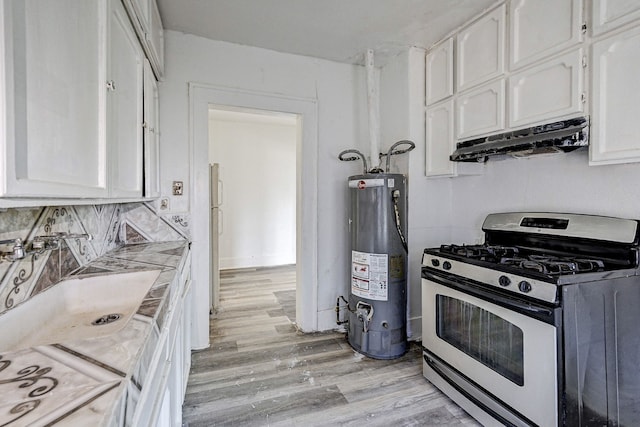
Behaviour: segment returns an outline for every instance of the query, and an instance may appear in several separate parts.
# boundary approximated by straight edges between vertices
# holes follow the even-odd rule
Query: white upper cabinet
[[[144,168],[144,197],[157,197],[160,195],[159,158],[159,124],[158,87],[149,62],[145,60],[144,69],[144,104],[143,113],[144,117],[143,128],[144,132],[143,136]]]
[[[501,75],[504,71],[505,31],[505,6],[503,5],[479,19],[459,33],[457,37],[457,90],[462,91]]]
[[[427,105],[431,105],[448,97],[453,95],[453,78],[454,74],[453,61],[453,38],[449,38],[429,51],[426,56],[426,101]]]
[[[517,73],[510,76],[508,85],[509,113],[509,122],[508,127],[518,127],[529,124],[539,123],[577,114],[583,112],[583,55],[582,50],[578,49]]]
[[[592,35],[598,35],[639,18],[640,18],[640,1],[636,0],[592,0]]]
[[[594,43],[592,47],[592,122],[590,149],[590,161],[595,164],[634,162],[640,161],[640,138],[638,132],[638,123],[640,116],[640,104],[637,99],[640,92],[640,78],[638,74],[640,67],[640,25],[622,33]]]
[[[127,1],[128,1],[133,8],[134,15],[139,21],[141,26],[146,29],[150,27],[150,4],[152,0],[129,0],[125,0],[125,5]]]
[[[111,188],[111,197],[142,197],[143,158],[142,145],[143,101],[143,64],[144,56],[126,12],[120,0],[110,0],[109,33],[109,72],[107,77],[108,101],[108,140],[110,152]]]
[[[426,110],[426,176],[451,176],[455,174],[455,163],[449,160],[449,157],[455,149],[456,144],[454,130],[454,120],[453,101],[449,100],[431,107]]]
[[[130,15],[134,28],[142,43],[143,48],[158,79],[164,75],[164,38],[163,27],[159,11],[156,0],[122,0]]]
[[[510,41],[510,69],[513,70],[560,52],[577,44],[582,40],[582,0],[511,0],[510,7],[510,23],[509,27]]]
[[[465,139],[503,130],[505,126],[505,102],[504,79],[500,79],[491,83],[481,86],[458,97],[456,103],[457,139]]]
[[[102,23],[106,14],[106,1],[67,0],[62,2],[26,0],[0,2],[0,47],[4,60],[0,65],[0,149],[3,162],[0,195],[18,197],[103,197],[107,195],[106,149],[104,110],[105,27]]]
[[[159,78],[164,75],[164,32],[160,14],[157,4],[155,0],[150,0],[150,26],[148,36],[148,56]]]

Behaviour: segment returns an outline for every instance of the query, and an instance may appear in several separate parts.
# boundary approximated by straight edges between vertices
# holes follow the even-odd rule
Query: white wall
[[[334,308],[337,295],[346,295],[348,288],[348,248],[346,176],[359,172],[359,165],[339,163],[336,155],[345,148],[365,149],[368,145],[366,137],[366,97],[364,68],[360,67],[211,40],[172,31],[165,31],[166,62],[165,78],[160,87],[162,194],[170,199],[170,211],[175,212],[188,212],[190,197],[209,197],[201,194],[190,194],[189,121],[188,82],[194,82],[226,88],[317,100],[318,117],[317,188],[317,318],[317,329],[326,330],[335,328],[335,315]],[[172,180],[185,180],[185,196],[169,196]],[[195,283],[203,290],[207,283]]]
[[[483,176],[452,178],[453,214],[451,221],[454,226],[452,239],[457,243],[479,241],[483,238],[480,228],[485,216],[490,212],[513,211],[540,211],[582,213],[633,218],[640,218],[640,188],[637,184],[640,180],[640,164],[631,164],[596,166],[588,166],[588,152],[575,152],[548,156],[523,159],[488,160]]]
[[[297,122],[295,116],[286,117],[239,112],[211,111],[209,124],[210,150],[210,163],[219,163],[222,198],[219,249],[220,268],[225,269],[296,264],[296,162]]]
[[[420,268],[423,250],[427,247],[437,246],[451,239],[451,216],[452,210],[451,181],[447,179],[426,179],[425,174],[425,117],[424,113],[425,97],[425,50],[412,48],[394,58],[381,71],[381,148],[384,153],[396,141],[404,139],[412,140],[416,144],[416,148],[408,154],[392,157],[391,172],[402,173],[408,176],[408,230],[407,237],[409,250],[408,277],[408,334],[412,340],[421,340],[421,291]]]

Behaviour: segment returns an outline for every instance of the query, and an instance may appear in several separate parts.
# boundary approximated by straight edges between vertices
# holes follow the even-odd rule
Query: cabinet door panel
[[[157,4],[155,0],[149,0],[149,20],[150,24],[148,36],[148,43],[150,47],[149,52],[150,59],[155,70],[160,79],[164,73],[164,37],[163,26]]]
[[[440,45],[429,51],[426,56],[426,80],[427,84],[426,91],[426,98],[427,106],[453,95],[453,39],[448,39]]]
[[[143,140],[144,164],[144,197],[157,197],[160,195],[159,162],[159,150],[158,91],[157,84],[150,66],[149,62],[145,60],[144,69],[144,136]]]
[[[142,145],[142,113],[143,91],[142,85],[143,67],[143,56],[142,51],[124,8],[119,0],[111,0],[112,8],[110,19],[110,72],[108,80],[111,85],[109,93],[109,141],[111,153],[111,195],[115,197],[142,197],[142,170],[143,166]]]
[[[637,0],[593,0],[592,5],[592,34],[598,35],[636,19],[640,18],[640,2]]]
[[[457,38],[457,90],[462,91],[500,75],[504,72],[505,21],[505,9],[504,5],[484,16],[470,26],[460,32]]]
[[[503,130],[505,125],[504,86],[504,80],[500,79],[463,95],[458,98],[456,103],[457,135],[457,139],[463,139],[484,134],[491,132]]]
[[[135,15],[140,22],[140,24],[145,31],[147,31],[149,27],[150,3],[151,0],[130,0],[134,11]]]
[[[430,108],[426,110],[426,176],[450,176],[455,174],[455,163],[449,160],[449,157],[455,149],[454,124],[453,101],[448,101]]]
[[[590,147],[591,162],[614,163],[640,161],[640,141],[638,137],[638,121],[640,117],[640,107],[637,96],[640,92],[640,79],[637,72],[640,67],[640,28],[636,28],[596,43],[592,47],[593,68],[592,95],[592,127]]]
[[[10,49],[5,53],[7,109],[5,119],[7,124],[6,147],[7,162],[6,177],[6,196],[100,197],[106,195],[106,142],[105,138],[103,69],[105,61],[104,38],[104,27],[101,23],[106,13],[105,2],[76,0],[49,2],[31,0],[7,1],[4,6],[5,20],[10,20],[10,24],[4,28],[6,46]]]
[[[509,79],[509,98],[510,102],[509,127],[516,127],[570,115],[581,112],[583,108],[582,96],[583,90],[583,83],[582,50],[577,50],[513,75]]]
[[[510,60],[511,69],[515,69],[540,59],[560,52],[571,46],[580,42],[582,37],[582,4],[580,0],[512,0],[510,14],[510,47],[511,51]]]

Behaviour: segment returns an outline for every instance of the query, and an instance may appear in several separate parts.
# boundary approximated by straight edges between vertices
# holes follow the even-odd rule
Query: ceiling
[[[380,67],[390,58],[411,46],[428,48],[468,20],[496,2],[496,0],[179,0],[157,0],[165,29],[188,33],[211,39],[252,46],[288,53],[326,59],[344,63],[363,64],[365,52],[369,49],[374,49],[375,64]]]

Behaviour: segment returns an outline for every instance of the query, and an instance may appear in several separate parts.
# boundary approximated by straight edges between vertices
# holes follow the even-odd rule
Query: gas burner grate
[[[463,245],[449,244],[440,246],[440,253],[455,255],[470,260],[477,260],[510,266],[547,275],[561,275],[601,271],[605,270],[605,265],[602,260],[596,259],[565,256],[567,257],[544,254],[527,254],[522,250],[514,246],[490,245],[485,244],[473,245]]]
[[[545,255],[530,255],[526,257],[506,257],[499,260],[500,264],[513,266],[527,270],[532,270],[541,273],[551,275],[558,275],[584,273],[604,270],[605,263],[601,260],[593,259],[573,258],[569,257],[565,258]]]
[[[458,245],[452,244],[450,245],[441,245],[440,251],[444,253],[449,253],[471,259],[476,259],[494,262],[499,262],[500,259],[506,257],[512,257],[518,255],[518,248],[509,246],[487,245]]]

